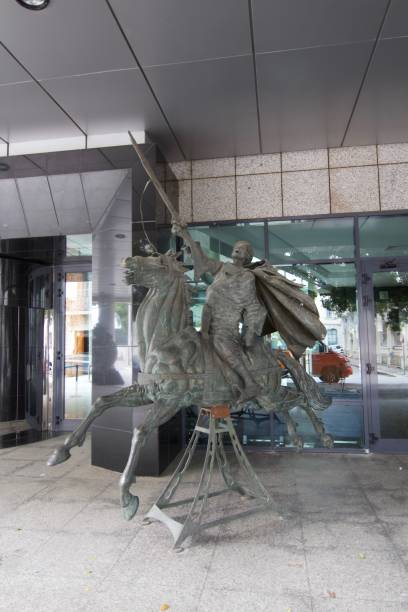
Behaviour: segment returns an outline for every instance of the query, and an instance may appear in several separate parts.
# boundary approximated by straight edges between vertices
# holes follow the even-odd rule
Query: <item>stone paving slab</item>
[[[306,611],[391,612],[408,611],[408,456],[286,453],[282,454],[249,453],[250,460],[274,499],[273,508],[208,529],[192,546],[181,553],[173,552],[170,532],[158,522],[144,527],[141,519],[168,480],[170,469],[161,478],[138,478],[133,489],[141,496],[139,513],[132,522],[125,522],[120,511],[118,484],[119,474],[91,466],[89,439],[81,449],[74,449],[70,461],[49,469],[44,464],[56,441],[48,440],[0,452],[0,610],[22,612],[58,612],[65,610],[92,612],[158,612],[164,603],[170,612],[301,612]],[[227,514],[249,508],[251,501],[232,493],[212,499],[210,512]],[[197,458],[187,476],[183,495],[191,495],[201,468]]]

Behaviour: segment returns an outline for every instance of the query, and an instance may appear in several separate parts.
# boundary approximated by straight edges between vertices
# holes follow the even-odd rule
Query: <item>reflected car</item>
[[[331,347],[327,347],[323,342],[318,342],[313,348],[311,353],[312,363],[312,375],[316,376],[323,382],[330,384],[336,383],[350,376],[353,372],[349,359],[343,353],[334,351]]]

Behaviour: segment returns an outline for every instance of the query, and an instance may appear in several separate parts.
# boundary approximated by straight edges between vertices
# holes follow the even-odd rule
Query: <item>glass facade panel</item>
[[[408,439],[408,359],[407,354],[408,332],[408,273],[397,271],[381,271],[373,274],[375,317],[376,351],[377,393],[380,428],[380,437],[388,439]]]
[[[336,218],[332,219],[296,220],[282,220],[268,223],[268,234],[269,252],[267,259],[274,264],[283,264],[297,261],[320,260],[324,259],[333,260],[345,258],[354,258],[353,218]]]
[[[85,272],[70,272],[65,275],[65,344],[64,385],[65,419],[81,419],[87,416],[91,408],[91,394],[92,390],[91,373],[91,361],[92,355],[91,346],[91,314],[92,288],[91,273]]]
[[[317,343],[312,349],[307,349],[302,361],[306,370],[320,386],[323,393],[331,399],[331,405],[318,415],[323,421],[326,431],[333,436],[335,447],[361,447],[363,443],[363,413],[356,292],[356,273],[354,264],[330,262],[330,255],[334,259],[353,255],[353,219],[332,219],[329,224],[316,221],[318,228],[313,228],[313,222],[300,223],[288,222],[294,229],[292,244],[302,245],[303,251],[298,250],[289,257],[284,254],[281,259],[286,265],[276,265],[276,269],[287,278],[298,283],[306,293],[314,298],[322,321],[328,332],[322,343]],[[255,246],[255,257],[262,260],[264,247],[263,236],[264,224],[224,225],[216,227],[191,227],[193,237],[210,257],[226,262],[231,261],[230,256],[233,244],[238,240],[248,240]],[[260,446],[292,446],[285,421],[280,413],[270,416],[257,409],[247,408],[234,413],[235,424],[243,443]],[[303,437],[306,447],[314,448],[322,446],[321,440],[315,431],[307,414],[300,408],[293,408],[290,414],[298,424],[298,433]],[[206,283],[200,282],[196,287],[196,293],[193,299],[194,325],[200,330],[202,308],[206,298]],[[327,263],[290,263],[290,258],[305,258],[306,253],[311,256],[326,256],[330,253]],[[276,332],[266,339],[273,349],[287,349],[283,339]],[[283,372],[283,386],[295,386],[288,373]],[[277,235],[276,228],[285,227],[284,223],[268,224],[270,242],[272,225],[274,229],[273,236]],[[187,420],[187,432],[194,423],[194,412]],[[336,237],[334,229],[338,222],[340,228]],[[301,234],[309,231],[311,236],[307,239]],[[188,266],[192,262],[187,255],[185,262]],[[332,241],[335,245],[328,249],[328,243]],[[326,228],[330,238],[323,233]],[[276,247],[275,260],[279,251]],[[286,240],[291,234],[287,231]]]
[[[368,216],[359,218],[360,250],[361,257],[381,257],[392,258],[398,256],[408,256],[408,215],[400,216],[386,216]]]
[[[314,298],[322,322],[328,331],[322,342],[317,342],[313,348],[307,349],[301,360],[306,370],[320,386],[322,391],[331,401],[331,405],[318,415],[323,421],[326,432],[333,437],[335,447],[361,447],[363,443],[363,412],[356,290],[356,276],[354,264],[302,264],[278,267],[280,273],[300,284],[305,292]],[[297,431],[303,437],[306,447],[314,448],[321,446],[321,442],[313,428],[310,420],[302,409],[294,408],[290,414],[298,424]],[[274,432],[275,444],[279,446],[291,446],[285,423],[275,423]],[[283,341],[275,332],[272,339],[272,348],[286,348]],[[284,381],[285,386],[293,387],[294,383],[288,375]],[[336,344],[330,342],[336,336]]]

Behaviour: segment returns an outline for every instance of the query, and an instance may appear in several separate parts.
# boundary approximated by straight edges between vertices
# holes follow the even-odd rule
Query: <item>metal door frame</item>
[[[53,427],[54,431],[73,431],[84,419],[65,419],[65,396],[64,392],[65,378],[65,370],[64,366],[65,362],[65,275],[69,272],[87,272],[92,273],[92,262],[86,263],[67,263],[54,267],[54,317],[55,325],[54,332],[55,336],[54,347],[54,396]]]
[[[27,316],[27,335],[25,351],[25,373],[26,383],[25,418],[31,428],[40,431],[48,431],[52,422],[53,398],[53,383],[50,387],[50,372],[49,368],[51,368],[51,377],[54,383],[53,362],[49,359],[54,357],[49,353],[49,347],[44,346],[44,323],[49,320],[53,307],[42,307],[30,305],[27,309],[19,307],[19,327],[22,315]],[[41,356],[37,355],[40,360],[36,359],[34,365],[30,361],[30,336],[31,330],[30,311],[37,311],[41,312],[41,325],[35,336],[36,347],[40,346],[42,350]],[[34,416],[30,416],[30,402],[32,397],[28,387],[28,383],[33,376],[37,379],[38,385],[36,391],[35,403],[38,413]],[[48,273],[53,280],[53,266],[43,266],[30,272],[28,283]],[[44,396],[47,395],[47,410],[44,410]],[[43,393],[46,389],[50,393]],[[44,372],[47,371],[47,380]]]
[[[408,272],[408,257],[399,257],[391,258],[381,257],[381,258],[361,259],[361,291],[359,297],[361,332],[361,363],[364,401],[365,405],[366,440],[370,450],[377,452],[391,452],[395,453],[408,451],[408,439],[396,438],[381,438],[378,390],[377,354],[376,345],[375,306],[374,295],[373,274],[377,272],[394,271]]]

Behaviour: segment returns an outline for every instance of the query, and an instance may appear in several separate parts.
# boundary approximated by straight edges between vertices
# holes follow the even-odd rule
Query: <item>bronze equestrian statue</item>
[[[187,270],[173,253],[131,257],[125,261],[126,279],[129,284],[147,287],[148,291],[137,312],[135,324],[141,370],[137,383],[96,400],[90,413],[79,426],[49,458],[48,465],[55,465],[68,459],[72,448],[83,444],[88,429],[94,420],[109,408],[148,405],[142,425],[134,430],[128,462],[120,479],[120,501],[125,518],[130,520],[137,511],[140,499],[129,491],[133,483],[140,450],[153,430],[171,418],[183,407],[219,404],[242,405],[250,401],[266,412],[276,412],[285,420],[291,440],[300,448],[303,444],[290,413],[291,408],[298,407],[305,411],[324,446],[331,447],[334,443],[316,412],[328,407],[331,401],[322,395],[316,383],[300,364],[298,358],[306,348],[325,335],[325,329],[320,322],[313,300],[266,262],[251,263],[252,253],[249,243],[238,242],[233,248],[232,265],[208,259],[182,224],[144,156],[132,139],[142,163],[173,216],[173,230],[185,240],[192,253],[196,279],[209,272],[215,279],[208,289],[201,333],[193,327],[190,308],[191,292],[185,274]],[[263,337],[276,329],[281,333],[292,355],[271,349]],[[282,385],[282,363],[290,374],[294,383],[293,389]]]

